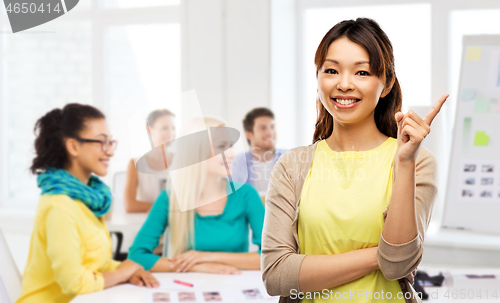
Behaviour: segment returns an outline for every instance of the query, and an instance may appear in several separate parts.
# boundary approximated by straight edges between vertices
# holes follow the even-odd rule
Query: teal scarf
[[[61,194],[69,196],[71,199],[80,201],[86,205],[94,214],[96,217],[100,217],[104,215],[110,210],[112,199],[111,191],[108,186],[95,176],[91,175],[88,185],[83,184],[79,179],[72,175],[66,169],[48,168],[45,172],[38,175],[37,180],[38,186],[42,191],[41,195],[56,195]]]

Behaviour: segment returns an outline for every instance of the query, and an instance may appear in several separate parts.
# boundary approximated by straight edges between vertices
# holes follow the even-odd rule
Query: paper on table
[[[235,286],[240,289],[239,294],[242,299],[249,299],[249,291],[257,289],[259,290],[259,292],[263,299],[270,300],[274,299],[277,301],[277,297],[273,297],[268,294],[265,288],[260,271],[250,271],[248,272],[244,271],[239,275],[233,275],[228,278],[220,283],[223,284]]]
[[[145,293],[143,302],[150,303],[169,302],[173,303],[182,302],[241,302],[242,297],[237,292],[233,290],[227,291],[218,290],[200,291],[177,291],[161,290],[162,289],[149,292]]]
[[[451,280],[448,282],[451,287],[458,289],[462,288],[473,289],[480,289],[483,291],[481,292],[491,290],[491,292],[498,290],[500,287],[500,279],[498,279],[498,276],[489,274],[485,275],[467,274],[453,274],[447,279]],[[476,277],[469,277],[474,276]]]
[[[244,287],[259,286],[263,286],[262,276],[260,271],[244,271],[239,275],[232,275],[228,277],[229,278],[221,282],[223,284],[239,286]]]

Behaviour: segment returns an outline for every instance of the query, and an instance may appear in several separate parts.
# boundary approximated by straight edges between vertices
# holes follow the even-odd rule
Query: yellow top
[[[98,219],[82,202],[73,200],[65,195],[41,195],[34,223],[34,230],[31,237],[30,249],[27,263],[22,280],[22,294],[16,303],[31,303],[50,302],[57,303],[70,302],[76,295],[103,290],[104,282],[101,272],[115,270],[120,263],[111,259],[111,240],[105,223],[102,217]]]
[[[339,254],[360,249],[378,246],[384,222],[382,214],[389,204],[392,193],[392,172],[393,160],[397,147],[397,140],[389,137],[385,142],[372,150],[337,152],[333,151],[324,140],[318,142],[309,173],[304,183],[299,204],[298,225],[298,236],[301,254],[317,255],[324,254]],[[398,280],[388,281],[380,270],[376,270],[354,281],[326,290],[314,293],[306,293],[301,303],[338,301],[345,302],[405,302]],[[389,295],[392,299],[388,300]]]

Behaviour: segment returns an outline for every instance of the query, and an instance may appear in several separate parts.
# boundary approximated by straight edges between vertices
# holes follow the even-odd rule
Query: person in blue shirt
[[[144,224],[138,233],[129,251],[129,259],[140,264],[147,270],[165,272],[200,272],[226,274],[238,274],[240,269],[260,269],[260,251],[264,214],[264,206],[256,190],[250,185],[231,181],[228,174],[235,157],[233,152],[231,139],[217,133],[223,133],[225,122],[212,118],[193,120],[186,131],[178,138],[186,138],[191,134],[198,134],[207,127],[210,131],[211,144],[203,144],[204,140],[177,140],[176,155],[171,168],[179,167],[171,171],[167,191],[163,190],[154,203]],[[158,246],[159,240],[167,227],[166,254],[168,258],[153,254],[153,249]],[[258,252],[249,252],[249,228],[252,232],[252,242],[260,247]]]
[[[248,152],[238,154],[233,164],[232,171],[233,180],[250,184],[257,190],[262,197],[265,196],[270,178],[272,169],[277,160],[286,150],[282,149],[276,149],[276,135],[274,114],[269,108],[256,108],[247,113],[243,121],[243,126],[250,149]]]

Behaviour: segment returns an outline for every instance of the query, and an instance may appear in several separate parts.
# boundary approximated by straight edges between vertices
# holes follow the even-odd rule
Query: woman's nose
[[[110,148],[105,152],[108,157],[110,157],[114,156],[114,152],[113,148]]]
[[[346,74],[339,76],[339,81],[336,88],[339,90],[344,92],[353,89],[352,80],[350,76]]]

